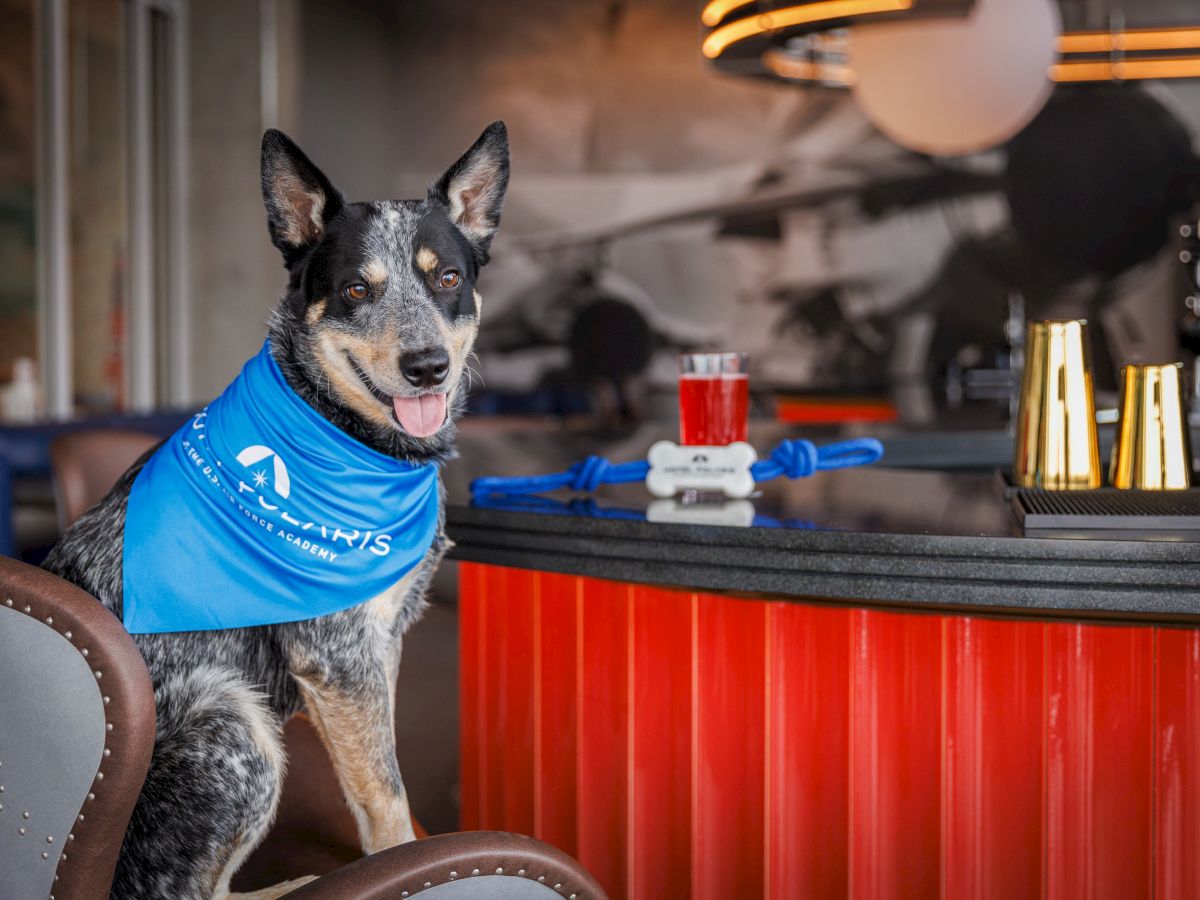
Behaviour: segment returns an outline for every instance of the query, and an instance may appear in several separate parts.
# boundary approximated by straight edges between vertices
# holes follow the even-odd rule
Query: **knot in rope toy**
[[[601,457],[592,455],[573,465],[565,472],[531,476],[478,478],[471,485],[472,496],[478,498],[538,494],[566,488],[579,492],[592,493],[602,484],[618,484],[645,481],[650,468],[646,459],[613,464]],[[874,438],[859,438],[818,447],[810,441],[802,439],[783,440],[768,457],[751,465],[750,473],[756,483],[786,476],[793,479],[807,477],[817,472],[866,465],[876,462],[883,454],[883,445]]]
[[[609,462],[605,459],[595,455],[591,455],[570,467],[569,472],[574,476],[570,486],[575,491],[590,493],[594,492],[604,481],[605,476],[610,468]]]
[[[779,468],[779,473],[793,479],[807,477],[816,472],[820,461],[819,451],[812,442],[805,440],[783,441],[771,454],[767,463]],[[762,475],[768,477],[778,477],[774,475],[767,476],[764,471]],[[760,475],[756,472],[756,480],[760,480]]]

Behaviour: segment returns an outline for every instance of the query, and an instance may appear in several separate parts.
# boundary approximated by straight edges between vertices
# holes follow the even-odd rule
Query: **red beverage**
[[[728,373],[715,375],[685,374],[680,375],[680,443],[686,445],[721,446],[738,441],[746,441],[748,432],[749,389],[748,376],[744,373]]]

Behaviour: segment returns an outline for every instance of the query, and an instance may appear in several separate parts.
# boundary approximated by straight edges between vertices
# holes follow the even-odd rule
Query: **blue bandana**
[[[437,534],[439,501],[436,466],[404,463],[366,447],[327,421],[291,389],[271,356],[268,342],[224,393],[168,439],[138,474],[128,500],[124,541],[124,625],[131,634],[225,629],[298,621],[330,614],[366,601],[386,591],[421,561]]]

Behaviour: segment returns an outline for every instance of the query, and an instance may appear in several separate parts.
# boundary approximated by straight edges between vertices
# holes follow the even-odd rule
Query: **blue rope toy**
[[[477,478],[471,484],[472,496],[478,498],[544,493],[565,488],[579,492],[592,493],[602,484],[619,484],[645,481],[649,468],[649,461],[641,460],[613,464],[601,457],[592,455],[573,465],[565,472],[531,476]],[[810,441],[802,439],[783,440],[767,458],[754,463],[749,470],[756,483],[771,480],[785,475],[792,479],[807,477],[817,472],[872,464],[883,456],[883,444],[874,438],[859,438],[818,447]]]

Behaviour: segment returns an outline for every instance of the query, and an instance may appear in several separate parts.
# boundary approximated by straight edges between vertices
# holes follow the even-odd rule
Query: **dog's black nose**
[[[433,387],[441,384],[445,379],[449,370],[449,355],[444,349],[432,349],[403,354],[400,359],[400,371],[409,383],[417,387]]]

